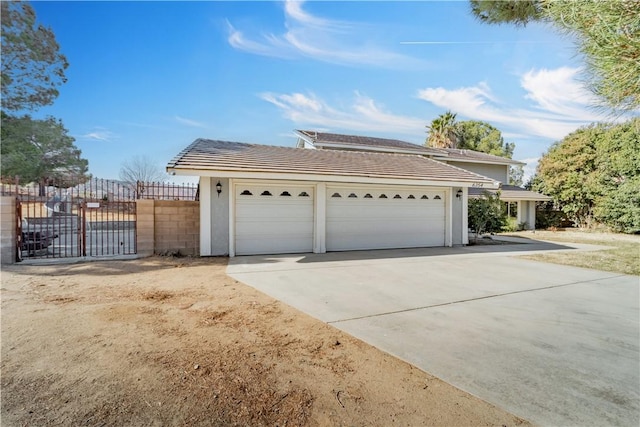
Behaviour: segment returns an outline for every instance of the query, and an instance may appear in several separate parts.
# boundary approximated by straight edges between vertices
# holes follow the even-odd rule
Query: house
[[[327,133],[305,130],[297,130],[298,138],[297,147],[301,148],[347,150],[357,150],[379,152],[390,152],[421,155],[494,179],[500,183],[500,189],[495,189],[471,187],[468,194],[470,198],[478,198],[486,191],[493,193],[499,191],[501,200],[507,203],[509,208],[515,204],[517,224],[523,224],[525,229],[534,230],[535,226],[536,202],[553,200],[551,197],[509,184],[509,166],[515,166],[524,165],[525,163],[510,159],[471,150],[443,148],[431,148],[397,140]]]
[[[170,174],[200,176],[200,252],[202,256],[295,253],[463,245],[468,244],[467,205],[469,194],[478,189],[495,191],[500,188],[502,175],[487,176],[471,169],[484,167],[487,174],[492,175],[491,168],[507,168],[511,161],[490,156],[495,163],[474,161],[469,153],[429,148],[398,140],[302,131],[297,131],[299,138],[296,148],[202,139],[195,141],[168,163],[167,170]],[[474,164],[469,169],[460,166]]]

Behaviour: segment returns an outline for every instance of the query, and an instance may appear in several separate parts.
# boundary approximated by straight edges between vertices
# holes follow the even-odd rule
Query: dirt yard
[[[362,425],[513,426],[530,424],[441,381],[436,378],[226,276],[226,259],[151,258],[133,261],[116,261],[54,266],[3,266],[1,296],[1,426],[48,426],[53,425],[218,426],[358,426]]]

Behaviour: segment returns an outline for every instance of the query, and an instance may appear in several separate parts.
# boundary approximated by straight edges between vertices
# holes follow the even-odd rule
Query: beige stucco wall
[[[1,264],[12,264],[16,262],[16,228],[17,224],[16,209],[16,199],[12,196],[2,196],[0,199],[0,252],[1,250],[0,261]]]

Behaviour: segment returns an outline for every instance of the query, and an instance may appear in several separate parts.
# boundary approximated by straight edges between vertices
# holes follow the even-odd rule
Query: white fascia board
[[[537,196],[505,196],[501,195],[499,200],[512,202],[523,201],[549,201],[553,200],[551,197],[543,195]],[[469,195],[469,198],[476,199],[481,197],[481,195]]]
[[[545,196],[538,197],[534,196],[512,197],[502,197],[501,195],[500,200],[507,201],[551,201],[552,199],[551,197]]]
[[[315,142],[312,138],[305,134],[296,130],[295,133],[298,137],[298,138],[303,140],[306,144],[302,147],[300,147],[297,143],[298,148],[311,148],[311,149],[315,148]],[[310,147],[305,146],[309,144]]]
[[[248,179],[271,180],[280,181],[284,180],[293,181],[331,182],[354,183],[388,185],[423,186],[452,187],[450,186],[479,188],[490,189],[499,189],[500,183],[497,181],[480,180],[476,181],[434,180],[372,177],[339,175],[309,174],[266,172],[232,171],[214,170],[193,170],[171,169],[177,175],[194,175],[221,178]]]

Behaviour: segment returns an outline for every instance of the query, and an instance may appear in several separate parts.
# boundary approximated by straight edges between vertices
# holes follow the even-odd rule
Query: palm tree
[[[445,113],[440,115],[431,122],[431,124],[426,126],[428,130],[428,136],[425,143],[426,146],[436,148],[456,148],[458,141],[458,127],[456,121],[457,114],[448,111]]]

